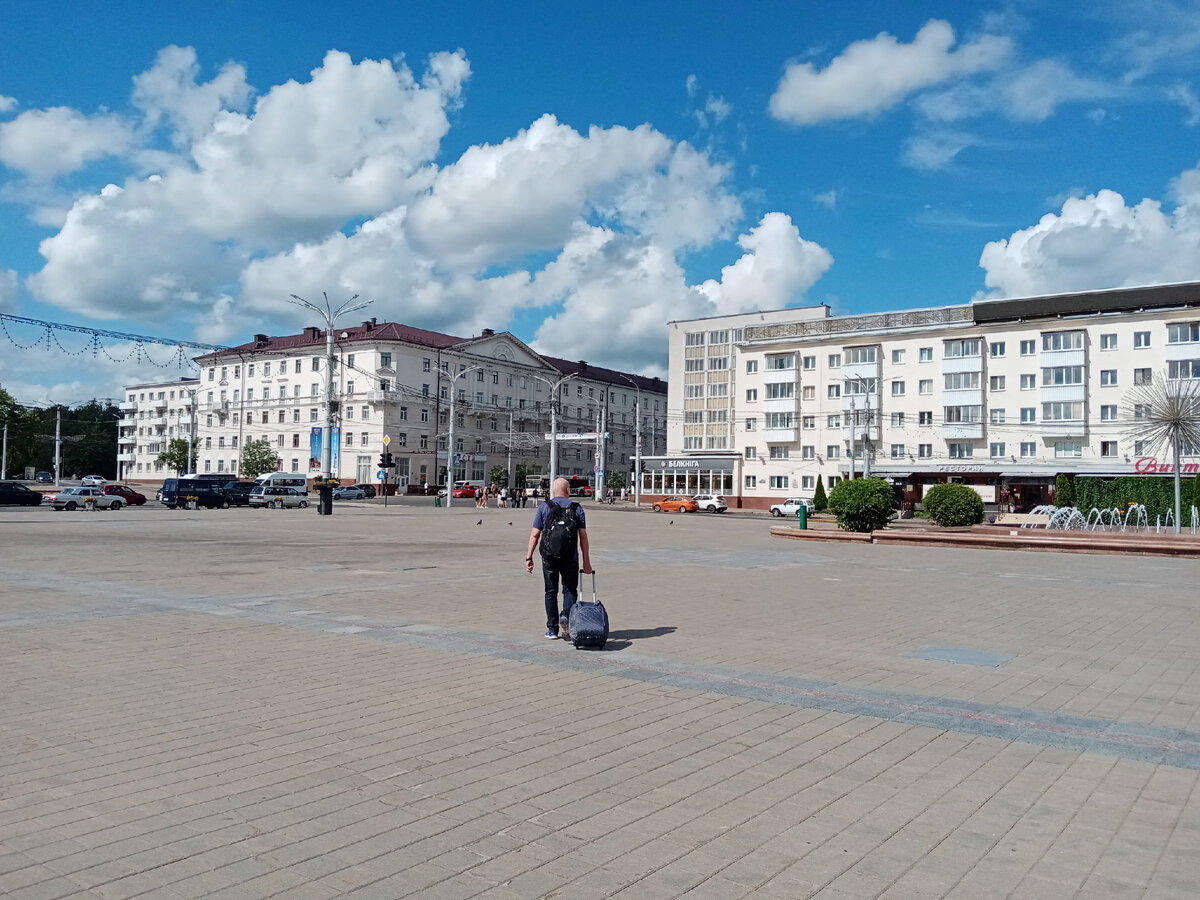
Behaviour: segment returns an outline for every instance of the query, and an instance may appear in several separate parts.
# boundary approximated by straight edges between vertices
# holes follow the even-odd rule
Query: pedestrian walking
[[[551,497],[538,506],[529,539],[526,560],[527,572],[534,572],[534,551],[540,549],[542,566],[547,639],[557,639],[561,633],[566,636],[570,610],[577,598],[579,570],[591,575],[590,550],[583,507],[569,498],[569,482],[559,477],[552,484]],[[560,614],[558,599],[560,584],[562,592],[562,608]]]

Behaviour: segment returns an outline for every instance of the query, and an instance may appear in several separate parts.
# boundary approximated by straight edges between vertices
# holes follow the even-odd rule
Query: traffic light
[[[390,468],[394,466],[393,456],[388,451],[381,454],[379,461],[379,467],[385,469]]]

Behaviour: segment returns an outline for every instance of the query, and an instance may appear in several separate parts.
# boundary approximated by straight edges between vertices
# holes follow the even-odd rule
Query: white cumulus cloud
[[[15,270],[0,270],[0,312],[12,313],[16,311],[18,298],[18,275]]]
[[[1177,178],[1171,190],[1177,203],[1174,211],[1164,211],[1161,202],[1146,198],[1131,207],[1119,193],[1107,189],[1085,196],[1066,199],[1060,212],[1045,215],[1037,224],[1013,233],[1009,238],[986,244],[980,260],[991,296],[1023,296],[1158,283],[1169,283],[1200,279],[1200,169],[1192,169]]]
[[[0,95],[0,114],[4,114],[10,112],[18,106],[18,102],[15,98],[4,95]]]
[[[954,78],[992,68],[1004,61],[1011,51],[1010,39],[996,35],[985,35],[956,49],[953,28],[943,20],[931,20],[921,28],[911,44],[903,44],[890,34],[881,33],[872,39],[853,43],[822,70],[807,62],[790,63],[770,100],[770,111],[777,119],[797,125],[810,125],[825,121],[874,115],[895,106],[911,94]]]
[[[214,79],[204,84],[196,83],[200,70],[194,48],[171,45],[160,50],[153,67],[134,78],[133,103],[144,113],[146,126],[153,128],[161,121],[169,122],[173,130],[173,141],[181,147],[206,134],[219,113],[225,110],[244,111],[252,94],[243,66],[228,62]]]
[[[134,131],[128,122],[118,116],[105,113],[88,116],[68,107],[53,107],[46,109],[26,111],[9,121],[0,124],[0,162],[10,168],[39,179],[46,179],[78,170],[91,161],[108,156],[123,155],[135,145]]]

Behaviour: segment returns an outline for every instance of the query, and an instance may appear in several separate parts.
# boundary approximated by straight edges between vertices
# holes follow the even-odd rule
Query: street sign
[[[386,470],[381,469],[377,473],[377,479],[382,481],[386,479],[387,475]]]
[[[383,438],[383,443],[385,447],[389,446],[391,441],[390,436],[385,434]]]

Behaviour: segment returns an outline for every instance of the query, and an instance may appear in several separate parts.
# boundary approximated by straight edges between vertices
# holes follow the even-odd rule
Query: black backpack
[[[573,501],[568,508],[551,501],[546,501],[547,509],[540,544],[541,555],[544,562],[557,563],[576,558],[579,523],[576,513],[580,505]]]

